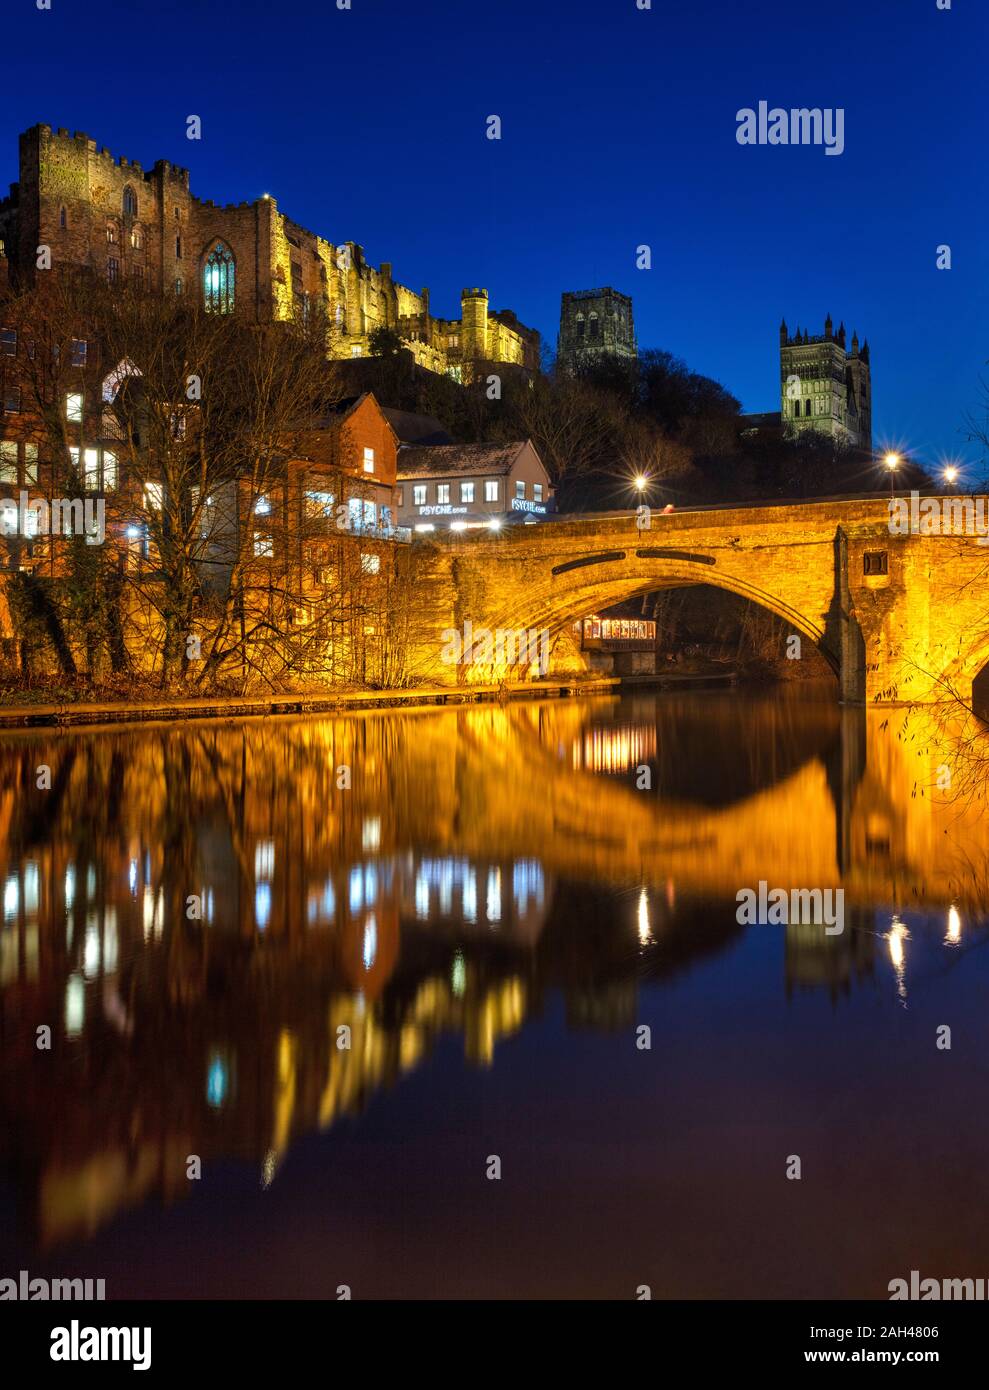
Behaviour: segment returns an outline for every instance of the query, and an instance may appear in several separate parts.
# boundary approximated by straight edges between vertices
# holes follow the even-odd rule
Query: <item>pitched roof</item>
[[[440,421],[433,417],[402,410],[382,407],[382,413],[391,425],[396,435],[403,444],[436,446],[453,444],[452,438]]]
[[[508,474],[522,451],[527,447],[528,441],[517,441],[505,444],[492,443],[402,447],[398,453],[397,474],[399,479],[421,476],[484,474]]]

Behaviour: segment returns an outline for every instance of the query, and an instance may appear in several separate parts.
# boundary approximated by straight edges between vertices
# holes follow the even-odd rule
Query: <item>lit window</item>
[[[396,506],[400,508],[404,505],[404,489],[398,488],[396,491]]]
[[[272,537],[261,532],[255,531],[253,540],[254,552],[255,557],[262,558],[273,558],[273,541]]]
[[[18,484],[18,444],[13,441],[0,441],[0,483]]]
[[[26,484],[38,484],[38,445],[27,442],[23,447],[24,453],[24,480]]]
[[[442,505],[449,504],[450,498],[450,484],[437,484],[437,503]]]
[[[311,517],[328,517],[332,516],[335,497],[334,493],[315,491],[308,491],[304,494],[305,510],[307,515]]]
[[[116,244],[117,240],[117,230],[116,223],[112,222],[107,222],[106,235],[108,244]]]
[[[497,502],[499,499],[499,485],[498,480],[486,480],[484,486],[484,498],[485,502]]]
[[[413,485],[413,506],[419,506],[426,505],[427,495],[427,485]]]
[[[474,503],[474,482],[463,482],[460,486],[460,499],[462,503]]]
[[[83,483],[85,491],[97,491],[99,487],[99,457],[97,448],[85,448],[83,456],[84,460]]]
[[[83,418],[83,397],[82,393],[67,393],[66,398],[66,419],[71,422],[80,423]]]
[[[117,461],[115,453],[104,449],[103,454],[103,490],[114,490],[117,486]]]
[[[271,508],[269,499],[265,496],[258,498],[254,508],[255,514],[260,516],[270,514]]]
[[[6,329],[0,329],[0,355],[9,356],[11,357],[16,356],[17,348],[17,329],[4,328]]]
[[[363,452],[363,469],[365,473],[373,473],[375,460],[374,449],[369,447],[364,447]]]
[[[536,483],[533,486],[533,497],[536,502],[542,502],[543,488],[542,484]]]
[[[142,232],[140,226],[136,225],[131,229],[130,240],[132,248],[139,250],[142,248]]]
[[[362,356],[362,349],[360,345],[352,345],[351,350],[351,356],[355,358]]]
[[[146,484],[144,488],[145,504],[148,509],[159,511],[162,509],[163,501],[163,488],[161,484]]]
[[[515,494],[517,499],[524,499],[526,492],[526,485],[524,480],[517,480],[515,487],[516,489]]]
[[[380,556],[376,554],[366,553],[361,555],[361,569],[364,574],[377,574],[380,570]]]
[[[183,291],[183,282],[181,278],[177,278],[175,281],[175,294],[178,296],[182,295]]]
[[[206,260],[203,269],[203,284],[206,312],[229,313],[234,310],[235,265],[232,253],[224,243],[217,241]],[[177,256],[181,254],[177,238]]]

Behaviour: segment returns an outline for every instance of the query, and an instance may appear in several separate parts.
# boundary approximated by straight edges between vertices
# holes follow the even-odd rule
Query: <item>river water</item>
[[[840,711],[826,693],[803,688],[766,694],[656,695],[303,719],[243,721],[0,735],[0,1273],[105,1278],[108,1297],[338,1297],[550,1297],[665,1298],[884,1297],[894,1277],[989,1277],[986,1185],[989,1100],[989,831],[975,745],[918,711]],[[740,925],[737,893],[766,888],[843,890],[841,932],[807,923]]]

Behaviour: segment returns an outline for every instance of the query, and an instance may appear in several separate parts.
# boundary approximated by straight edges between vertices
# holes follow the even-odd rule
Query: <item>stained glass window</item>
[[[204,302],[207,312],[226,313],[233,313],[234,305],[235,271],[234,258],[229,248],[223,242],[217,242],[206,259],[203,271]]]

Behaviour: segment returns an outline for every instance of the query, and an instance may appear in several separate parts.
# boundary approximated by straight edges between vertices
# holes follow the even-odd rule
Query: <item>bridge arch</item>
[[[776,615],[795,632],[815,644],[837,676],[839,669],[838,654],[832,651],[822,624],[786,601],[781,595],[715,565],[703,556],[668,551],[661,556],[637,553],[651,548],[634,544],[626,549],[592,552],[529,577],[509,601],[489,607],[486,622],[491,629],[515,632],[548,632],[550,645],[579,618],[627,600],[660,590],[707,585],[739,596]],[[518,673],[521,667],[495,663],[473,663],[467,679],[483,680]]]

